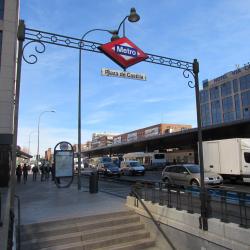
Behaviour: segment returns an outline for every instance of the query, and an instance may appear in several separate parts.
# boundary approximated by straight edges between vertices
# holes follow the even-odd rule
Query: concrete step
[[[93,221],[88,220],[86,221],[77,222],[68,224],[56,224],[55,226],[45,227],[38,227],[35,229],[31,230],[31,228],[21,231],[21,240],[24,241],[34,239],[41,238],[63,234],[81,232],[85,231],[99,228],[104,227],[110,227],[118,225],[124,225],[126,224],[139,222],[140,220],[139,216],[135,214],[130,214],[132,215],[123,215],[119,217],[103,218],[94,218]]]
[[[45,228],[58,226],[71,224],[83,222],[98,220],[99,219],[112,218],[124,216],[128,216],[134,214],[135,214],[135,212],[131,210],[127,210],[125,211],[116,212],[110,213],[101,214],[86,216],[82,217],[72,218],[57,220],[50,221],[38,223],[23,225],[21,225],[21,230],[22,232],[36,230],[41,231]]]
[[[37,249],[38,245],[41,248],[50,247],[62,244],[66,244],[70,243],[77,242],[84,240],[88,240],[98,238],[104,237],[117,234],[128,232],[135,232],[135,231],[144,229],[144,225],[137,222],[135,223],[130,223],[121,225],[117,225],[112,227],[104,227],[91,230],[87,230],[83,232],[79,232],[73,233],[63,234],[52,236],[45,237],[41,238],[41,237],[38,238],[25,241],[22,242],[22,249],[29,250]]]
[[[129,242],[123,243],[122,244],[120,243],[112,246],[104,247],[96,249],[97,250],[135,250],[139,249],[156,250],[160,250],[155,246],[155,242],[154,240],[150,238],[145,238],[147,239],[142,239]]]
[[[40,248],[38,247],[35,249],[40,250],[78,250],[89,249],[87,250],[102,248],[106,247],[107,249],[111,249],[114,245],[118,245],[125,243],[141,240],[146,240],[151,236],[148,232],[143,229],[144,230],[139,230],[135,232],[128,232],[115,235],[112,235],[95,239],[88,240],[84,241],[76,242],[68,244],[63,244],[46,248]]]

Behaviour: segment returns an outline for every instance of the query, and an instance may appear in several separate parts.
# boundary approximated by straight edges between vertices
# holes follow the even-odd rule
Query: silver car
[[[191,164],[182,164],[178,165],[166,166],[162,173],[162,181],[169,184],[187,185],[191,185],[200,186],[200,167],[199,165]],[[205,172],[204,175],[204,179],[205,185],[210,184],[216,184],[218,185],[223,183],[223,178],[219,175],[215,173],[211,172]]]

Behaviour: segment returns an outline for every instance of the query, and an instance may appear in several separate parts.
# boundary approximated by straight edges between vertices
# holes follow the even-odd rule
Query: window
[[[235,79],[233,81],[233,89],[234,93],[238,92],[238,81],[239,80]]]
[[[216,124],[221,122],[221,110],[220,101],[217,100],[217,101],[212,102],[211,105],[212,121],[213,124]]]
[[[244,152],[244,158],[246,163],[250,163],[250,153],[248,152]]]
[[[234,112],[226,112],[228,113],[224,113],[223,116],[224,122],[229,122],[235,120],[234,116]]]
[[[200,173],[200,169],[199,165],[190,165],[186,167],[188,168],[187,169],[192,173]]]
[[[211,88],[210,91],[210,99],[213,100],[220,98],[219,97],[219,88],[217,87],[213,87],[215,88]]]
[[[155,154],[155,159],[164,159],[165,158],[165,154]]]
[[[209,96],[209,94],[208,90],[203,90],[201,91],[200,92],[200,97],[201,103],[203,103],[208,102],[209,98],[208,94]]]
[[[250,118],[250,112],[249,108],[244,108],[243,111],[243,118]]]
[[[235,105],[236,119],[241,119],[241,112],[240,109],[241,111],[240,106],[240,99],[239,94],[236,94],[234,97]]]
[[[240,88],[241,90],[245,90],[250,88],[250,74],[245,76],[244,76],[240,78]]]
[[[221,85],[221,96],[224,97],[228,95],[231,95],[231,82],[227,82]]]
[[[180,174],[187,173],[188,172],[186,168],[182,166],[178,166],[177,169],[177,173],[182,173]]]
[[[205,126],[210,125],[210,115],[209,104],[207,103],[202,105],[201,106],[201,111],[202,125]]]
[[[222,101],[223,112],[225,113],[233,110],[233,101],[231,95],[230,97],[224,98]]]
[[[0,18],[2,21],[4,14],[4,0],[0,0]]]
[[[242,105],[243,107],[247,107],[250,106],[250,91],[245,91],[247,92],[243,92],[241,95],[242,99]]]

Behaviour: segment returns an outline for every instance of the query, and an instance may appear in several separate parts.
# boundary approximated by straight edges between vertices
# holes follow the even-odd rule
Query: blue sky
[[[86,1],[78,0],[30,0],[21,2],[21,18],[25,19],[26,27],[79,38],[87,31],[94,28],[111,29],[116,29],[121,21],[129,12],[131,7],[135,7],[141,18],[139,22],[135,23],[126,22],[126,36],[145,52],[175,58],[192,62],[194,58],[198,58],[200,65],[200,82],[205,79],[212,79],[236,68],[236,64],[242,65],[249,62],[250,18],[250,1],[242,0],[206,0],[201,1],[191,0],[159,0],[154,2],[145,0],[111,0],[107,1],[99,0]],[[139,81],[101,76],[100,72],[103,67],[120,70],[119,66],[102,54],[87,52],[83,52],[82,117],[82,142],[89,140],[93,132],[106,132],[121,133],[160,123],[179,123],[190,124],[196,127],[196,115],[194,90],[189,88],[181,70],[143,62],[129,68],[128,71],[145,73],[148,81]],[[51,45],[46,45],[46,52],[38,56],[38,62],[33,65],[26,64],[23,60],[22,72],[18,144],[28,148],[29,134],[34,131],[31,137],[31,153],[35,154],[37,145],[37,132],[38,117],[41,111],[56,109],[56,113],[45,113],[41,118],[40,129],[40,150],[41,154],[49,147],[54,147],[60,140],[67,140],[73,144],[77,142],[77,105],[78,83],[78,50]],[[92,32],[85,39],[103,43],[110,42],[110,35],[102,32]]]

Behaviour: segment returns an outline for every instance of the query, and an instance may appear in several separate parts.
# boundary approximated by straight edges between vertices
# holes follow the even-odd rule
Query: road
[[[216,188],[210,192],[210,202],[208,205],[210,217],[227,220],[228,222],[232,222],[250,227],[250,186],[248,185],[241,185],[225,184],[220,187],[220,189],[229,191],[224,198],[224,194]],[[200,202],[199,191],[193,190],[178,189],[174,188],[169,189],[165,188],[160,191],[158,187],[154,188],[150,187],[148,188],[142,187],[141,192],[142,198],[164,205],[168,205],[181,210],[189,210],[192,212],[200,213]],[[150,182],[154,181],[158,182],[160,178],[160,172],[148,172],[143,176],[132,176],[110,177],[106,177],[100,176],[99,181],[99,191],[117,196],[125,199],[127,195],[129,195],[132,187],[137,181]],[[242,204],[242,198],[235,193],[236,191],[241,192],[248,192],[249,195],[244,196],[245,201]],[[88,177],[84,176],[82,179],[84,188],[88,188]]]
[[[157,182],[161,181],[161,171],[147,171],[144,176],[136,175],[138,176],[121,176],[120,178],[114,177],[108,177],[100,178],[103,180],[119,182],[126,183],[134,183],[138,180],[139,181],[153,181]],[[248,183],[243,184],[239,183],[235,184],[228,183],[225,183],[219,187],[221,188],[237,192],[245,192],[250,193],[250,184]]]

